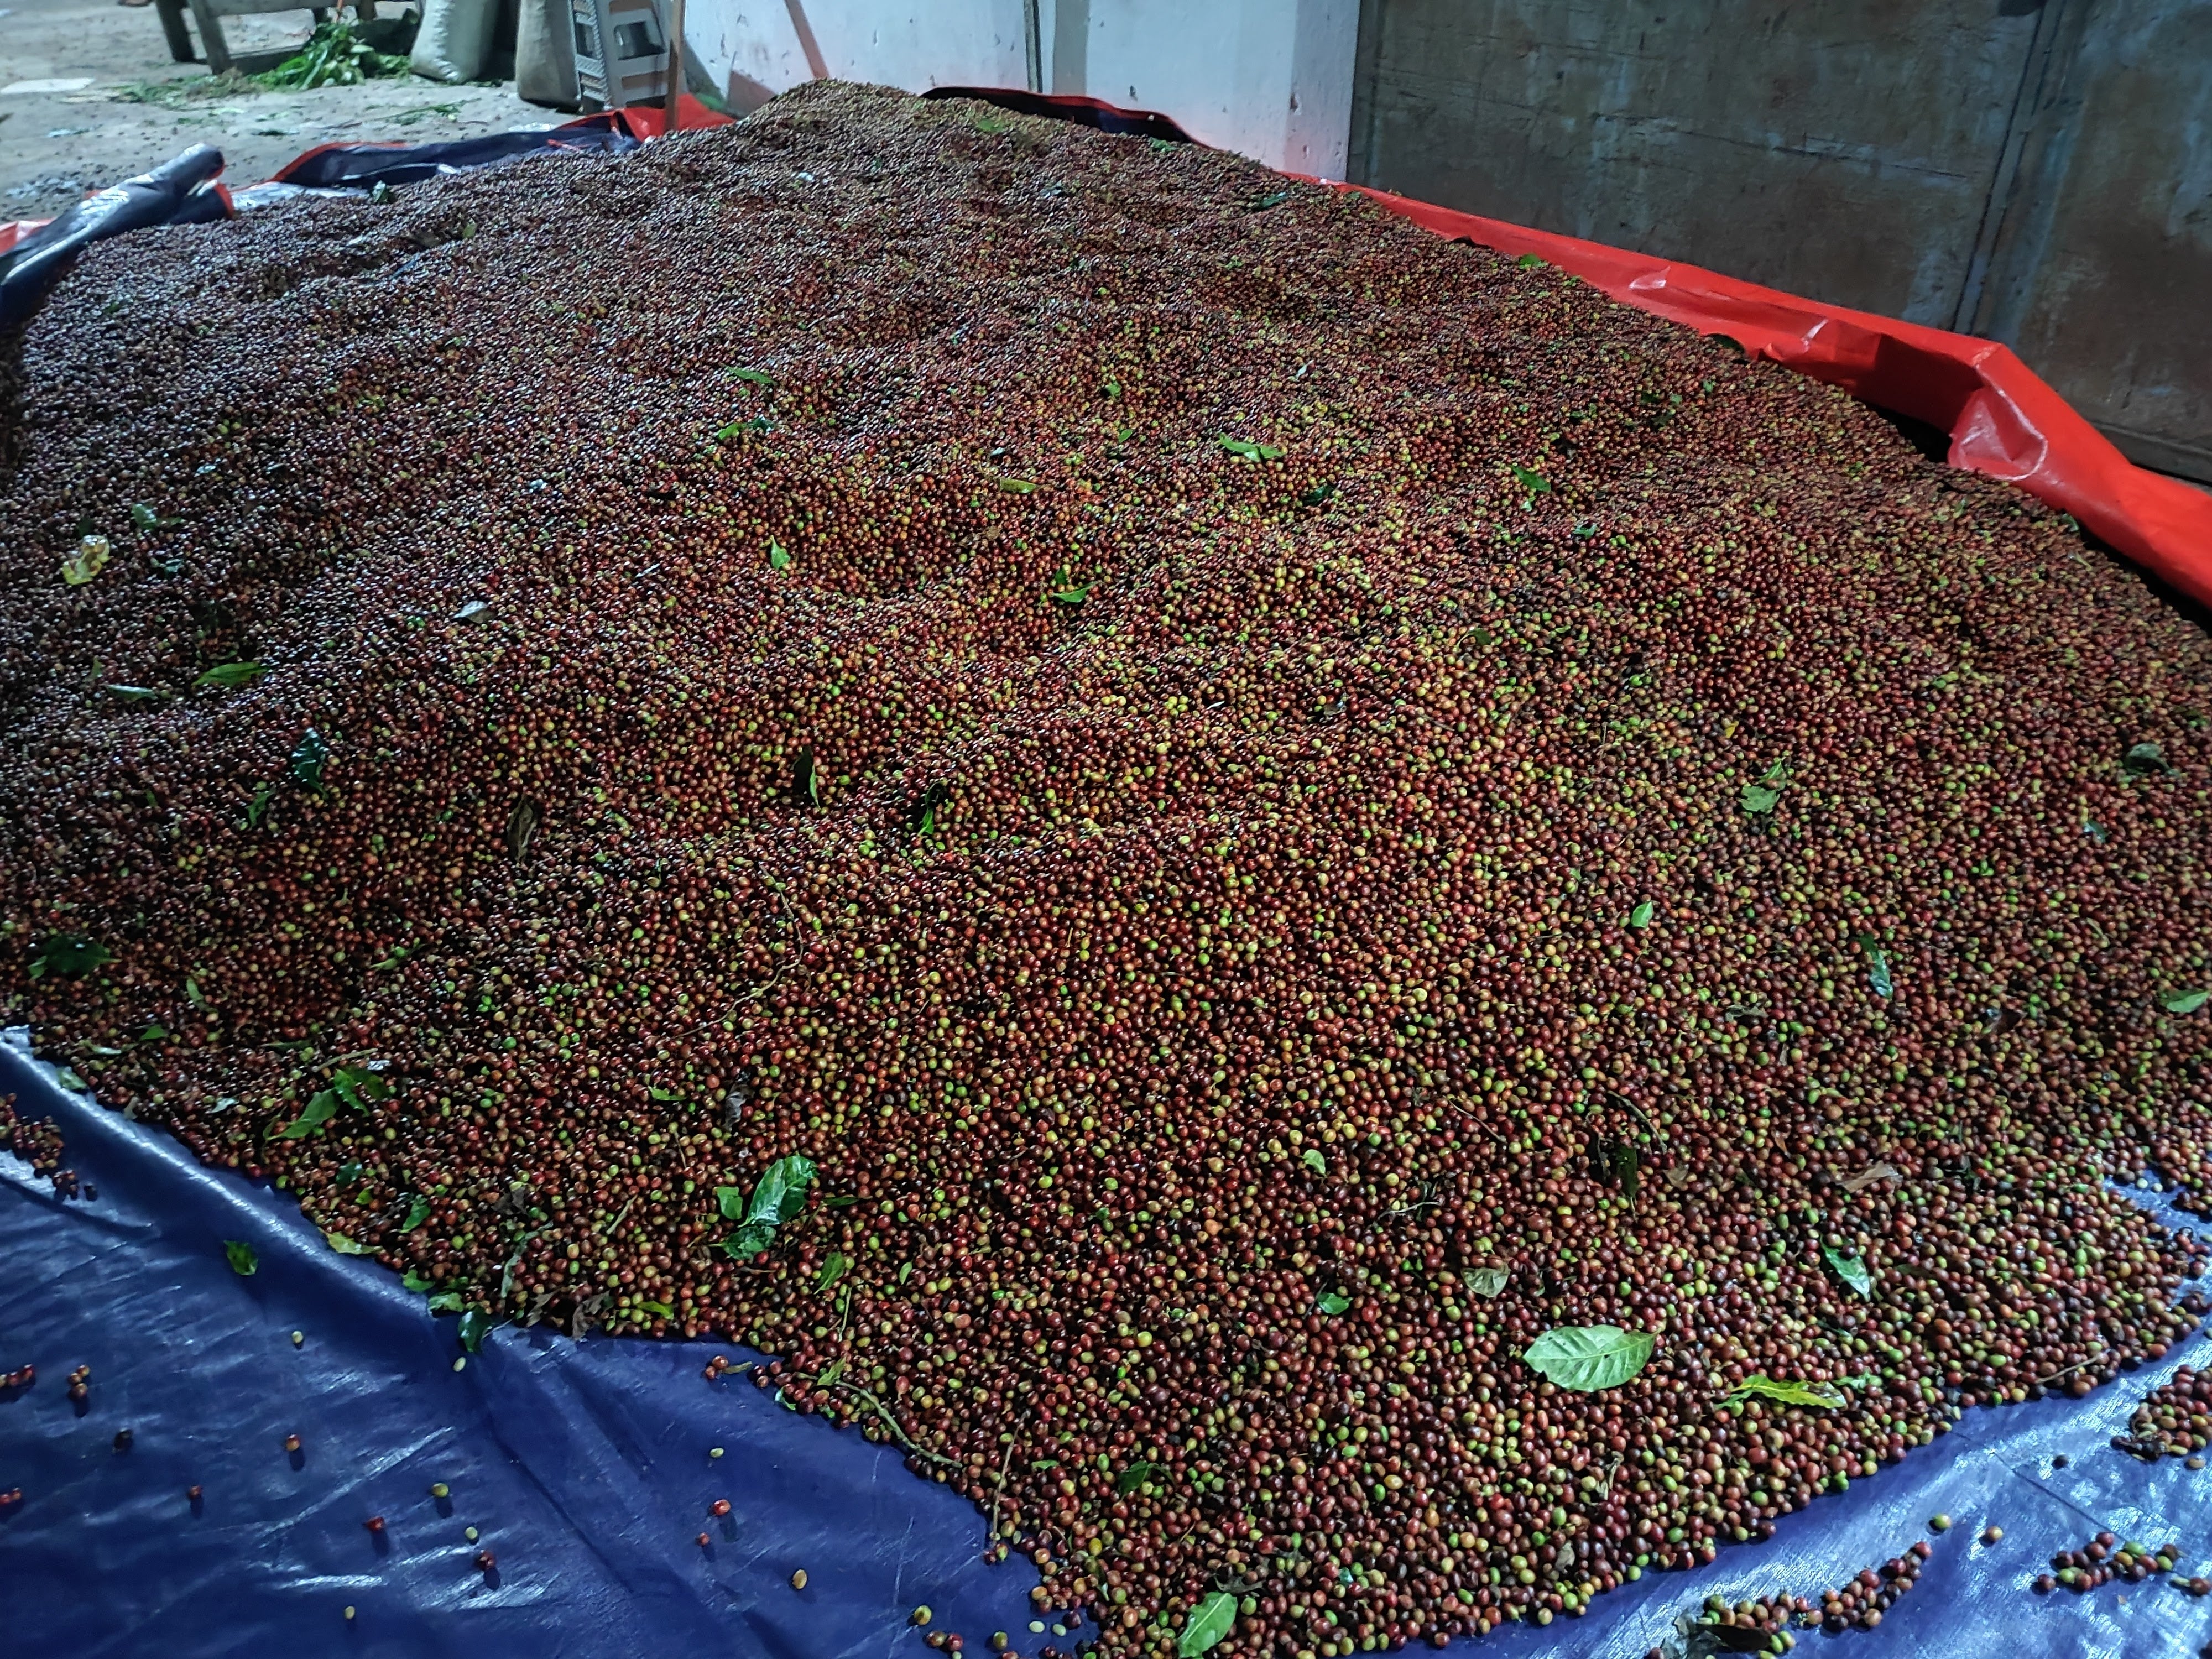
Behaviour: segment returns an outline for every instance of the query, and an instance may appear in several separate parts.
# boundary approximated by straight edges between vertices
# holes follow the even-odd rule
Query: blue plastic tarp
[[[0,1650],[15,1659],[127,1655],[465,1656],[465,1659],[681,1654],[924,1659],[909,1614],[923,1603],[978,1656],[1000,1630],[1018,1654],[1075,1648],[1084,1634],[1030,1632],[1032,1567],[982,1563],[986,1521],[969,1503],[907,1470],[896,1452],[783,1408],[747,1376],[702,1377],[716,1346],[498,1329],[458,1372],[456,1328],[374,1263],[335,1254],[285,1195],[198,1164],[168,1136],[62,1091],[15,1036],[0,1051],[0,1091],[61,1128],[70,1167],[98,1196],[64,1201],[21,1160],[0,1155],[0,1371],[34,1363],[37,1382],[0,1401],[0,1488],[25,1493],[0,1519]],[[2189,1659],[2212,1637],[2212,1606],[2158,1580],[2036,1596],[2027,1587],[2056,1549],[2081,1547],[2100,1528],[2152,1545],[2179,1541],[2184,1574],[2212,1571],[2212,1473],[2142,1462],[2109,1445],[2142,1397],[2191,1357],[2212,1365],[2212,1347],[2196,1340],[2087,1398],[1973,1412],[1931,1446],[1783,1522],[1772,1542],[1729,1549],[1699,1571],[1655,1573],[1547,1629],[1510,1626],[1478,1644],[1485,1654],[1636,1659],[1705,1597],[1817,1593],[1929,1537],[1934,1553],[1919,1582],[1875,1632],[1801,1635],[1799,1650],[1856,1659],[1942,1654],[1958,1659]],[[258,1254],[250,1279],[226,1262],[230,1239]],[[67,1373],[90,1365],[90,1398],[72,1407]],[[1956,1523],[1938,1538],[1924,1524],[1940,1510]],[[495,1577],[472,1565],[479,1548],[495,1553]]]
[[[624,154],[640,146],[612,114],[600,114],[556,127],[481,135],[462,139],[407,145],[390,143],[325,144],[305,152],[274,175],[276,181],[302,187],[367,191],[380,184],[397,187],[531,156]]]
[[[450,1656],[763,1655],[775,1659],[927,1656],[908,1618],[923,1603],[980,1655],[991,1632],[1006,1629],[1027,1655],[1055,1638],[1027,1631],[1035,1571],[1018,1555],[996,1569],[982,1563],[986,1522],[967,1501],[906,1470],[897,1452],[784,1408],[748,1376],[702,1377],[710,1356],[752,1357],[726,1345],[566,1338],[544,1328],[495,1330],[474,1357],[386,1269],[334,1253],[285,1195],[200,1165],[173,1139],[60,1091],[13,1046],[0,1051],[0,1088],[26,1116],[52,1115],[88,1199],[64,1202],[19,1159],[0,1153],[0,1371],[34,1364],[35,1382],[0,1399],[0,1492],[20,1486],[24,1499],[0,1514],[0,1653],[19,1659],[59,1656]],[[233,1272],[223,1246],[235,1239],[258,1255],[250,1279]],[[89,1399],[73,1407],[67,1376],[89,1364]],[[476,1571],[479,1549],[495,1553],[495,1577]]]

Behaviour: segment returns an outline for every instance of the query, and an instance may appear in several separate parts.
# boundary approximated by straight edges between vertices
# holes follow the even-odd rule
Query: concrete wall
[[[2212,482],[2212,4],[2073,4],[2023,124],[2017,172],[1991,216],[1990,271],[1976,294],[1967,326],[2010,343],[2139,462]]]
[[[1358,0],[1036,0],[1042,91],[1083,94],[1168,112],[1203,141],[1281,167],[1340,179],[1345,174]],[[1028,74],[1024,0],[687,0],[686,34],[691,71],[743,112],[809,78],[859,79],[921,91],[938,85],[1025,86]]]
[[[2212,9],[2202,0],[1977,0],[1937,7],[1907,0],[1364,0],[1348,176],[1446,205],[1674,257],[1825,300],[2004,339],[2138,459],[2212,478]]]

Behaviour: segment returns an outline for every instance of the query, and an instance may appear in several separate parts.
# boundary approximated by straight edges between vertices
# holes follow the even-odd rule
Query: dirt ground
[[[447,140],[492,131],[555,125],[570,117],[520,101],[511,82],[451,87],[410,76],[305,92],[264,90],[243,77],[214,81],[203,63],[175,64],[154,6],[126,7],[112,0],[0,0],[0,222],[49,217],[94,189],[139,173],[198,142],[214,144],[225,154],[224,181],[237,186],[261,180],[304,149],[327,142]],[[306,9],[223,20],[233,55],[295,49],[313,26]]]

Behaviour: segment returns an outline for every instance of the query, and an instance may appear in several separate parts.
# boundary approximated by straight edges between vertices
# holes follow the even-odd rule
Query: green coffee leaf
[[[1036,483],[1030,480],[1009,477],[1001,477],[997,481],[999,488],[1008,492],[1026,495],[1033,493],[1036,488]]]
[[[432,1203],[427,1196],[417,1195],[412,1200],[401,1230],[403,1235],[417,1230],[427,1221],[432,1212]]]
[[[110,695],[127,702],[153,702],[166,701],[170,694],[160,689],[120,684],[108,684],[104,688]]]
[[[779,544],[771,540],[767,557],[769,565],[772,570],[781,571],[788,568],[792,562],[792,555]]]
[[[1753,1375],[1731,1391],[1729,1398],[1737,1400],[1753,1395],[1787,1405],[1836,1408],[1846,1403],[1844,1397],[1826,1384],[1796,1382],[1773,1379],[1761,1373]]]
[[[313,1095],[298,1117],[280,1132],[281,1138],[298,1139],[313,1133],[334,1116],[342,1103],[341,1098],[334,1091],[324,1090]]]
[[[1488,1298],[1493,1298],[1501,1294],[1510,1279],[1510,1270],[1493,1267],[1465,1270],[1462,1274],[1462,1282],[1475,1294]]]
[[[1335,1291],[1322,1293],[1317,1299],[1316,1307],[1325,1316],[1336,1317],[1346,1312],[1352,1304],[1348,1298]]]
[[[1650,1359],[1656,1339],[1647,1332],[1626,1330],[1613,1325],[1553,1328],[1542,1334],[1522,1353],[1524,1360],[1557,1384],[1578,1391],[1595,1391],[1620,1386],[1636,1376]]]
[[[1651,901],[1646,900],[1636,905],[1630,913],[1628,922],[1630,927],[1637,929],[1647,928],[1650,924],[1655,915],[1655,906]]]
[[[27,969],[30,977],[36,979],[48,976],[73,977],[84,975],[116,959],[104,945],[81,934],[58,933],[50,935]]]
[[[1880,940],[1870,934],[1855,933],[1854,939],[1869,957],[1869,982],[1876,994],[1886,998],[1893,994],[1893,987],[1889,962],[1886,951]]]
[[[258,787],[247,807],[246,822],[248,829],[258,827],[266,815],[273,796],[273,787],[263,782]]]
[[[792,1218],[803,1206],[817,1174],[814,1161],[803,1155],[789,1155],[772,1162],[754,1189],[748,1206],[746,1218],[777,1226]]]
[[[2124,756],[2121,763],[2124,773],[2131,779],[2169,772],[2172,769],[2164,756],[2161,746],[2154,742],[2143,742],[2131,746]]]
[[[345,1103],[361,1110],[369,1110],[372,1103],[389,1098],[392,1091],[390,1084],[375,1073],[358,1067],[341,1066],[333,1072],[330,1086]]]
[[[403,1273],[403,1287],[411,1293],[422,1294],[432,1291],[434,1287],[434,1281],[422,1276],[410,1268]]]
[[[719,1186],[714,1189],[720,1215],[726,1219],[742,1220],[744,1217],[745,1194],[743,1188],[734,1186]]]
[[[377,1247],[373,1245],[359,1243],[343,1233],[332,1232],[326,1235],[327,1240],[333,1250],[338,1253],[352,1255],[374,1255]]]
[[[771,1163],[756,1184],[745,1205],[742,1223],[724,1243],[726,1250],[740,1258],[760,1255],[772,1244],[776,1229],[797,1215],[816,1180],[817,1170],[813,1161],[803,1155],[787,1155]],[[721,1203],[726,1218],[732,1212],[726,1197]],[[733,1189],[718,1188],[718,1198]]]
[[[2212,1000],[2212,989],[2197,988],[2164,994],[2160,999],[2161,1006],[2168,1012],[2179,1014],[2192,1013],[2204,1006],[2208,1000]]]
[[[329,745],[317,730],[309,727],[289,756],[289,765],[292,777],[308,787],[319,791],[322,788],[324,769],[331,755]]]
[[[112,552],[112,545],[106,538],[94,534],[87,534],[82,538],[76,546],[62,562],[61,569],[65,584],[73,586],[90,584],[107,562]]]
[[[854,1264],[852,1258],[842,1253],[833,1251],[824,1260],[816,1279],[815,1290],[817,1294],[827,1294],[850,1270]]]
[[[950,784],[943,779],[930,783],[909,807],[904,821],[904,827],[908,834],[918,836],[935,833],[935,811],[950,799]]]
[[[740,1259],[747,1259],[765,1252],[774,1242],[775,1228],[760,1222],[744,1221],[722,1243],[726,1253]]]
[[[641,1301],[639,1305],[646,1311],[652,1313],[663,1319],[672,1319],[676,1316],[673,1308],[666,1304],[648,1299]]]
[[[465,1349],[472,1353],[479,1352],[483,1339],[491,1327],[490,1316],[482,1309],[471,1308],[462,1314],[458,1332],[459,1340]]]
[[[722,371],[727,378],[749,383],[763,387],[772,387],[775,384],[773,378],[765,373],[751,368],[733,367]]]
[[[1156,1480],[1164,1472],[1161,1466],[1145,1462],[1138,1462],[1131,1464],[1116,1477],[1115,1488],[1118,1494],[1125,1496],[1135,1492],[1146,1483]]]
[[[1823,1260],[1842,1282],[1863,1299],[1872,1299],[1872,1278],[1863,1257],[1830,1247],[1823,1249]]]
[[[445,1291],[433,1295],[428,1298],[428,1306],[434,1314],[461,1311],[465,1305],[465,1299],[458,1291]]]
[[[234,688],[250,684],[265,672],[264,664],[248,660],[223,664],[210,669],[198,677],[194,682],[196,687],[211,686]]]
[[[1516,262],[1516,266],[1525,268],[1540,265],[1543,263],[1538,256],[1532,252],[1520,255]]]
[[[225,1241],[224,1249],[227,1260],[233,1271],[240,1276],[252,1276],[258,1271],[258,1254],[248,1243],[240,1241]]]
[[[1178,1659],[1195,1659],[1224,1641],[1233,1632],[1238,1607],[1237,1597],[1225,1591],[1213,1591],[1200,1601],[1189,1615],[1178,1642]]]
[[[1217,436],[1217,445],[1231,454],[1251,460],[1270,460],[1281,458],[1286,452],[1283,447],[1252,442],[1224,435]]]
[[[1302,1153],[1302,1162],[1317,1174],[1326,1176],[1328,1172],[1326,1157],[1316,1148],[1308,1148]]]
[[[1782,793],[1792,780],[1786,761],[1778,761],[1771,765],[1759,780],[1742,787],[1740,799],[1745,810],[1753,814],[1771,813]]]
[[[1271,192],[1261,198],[1250,204],[1250,210],[1255,211],[1268,210],[1290,200],[1292,193],[1288,188]]]
[[[1517,482],[1531,494],[1550,493],[1552,487],[1547,480],[1540,474],[1516,464],[1511,469]]]

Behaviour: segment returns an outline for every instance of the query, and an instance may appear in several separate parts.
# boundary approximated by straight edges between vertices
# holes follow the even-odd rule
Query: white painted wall
[[[1203,142],[1285,169],[1340,179],[1344,175],[1349,131],[1358,0],[1040,0],[1045,90],[1080,94],[1167,113]]]
[[[935,0],[933,4],[896,0],[686,0],[685,35],[690,54],[736,112],[744,112],[809,79],[833,78],[891,85],[918,92],[939,85],[1024,86],[1027,76],[1024,0]]]
[[[1169,114],[1202,141],[1288,170],[1342,178],[1348,140],[1358,0],[1037,0],[1043,91],[1085,94]],[[811,78],[831,77],[881,82],[918,91],[941,85],[1024,86],[1027,75],[1024,0],[687,0],[686,44],[696,64],[738,111]]]

